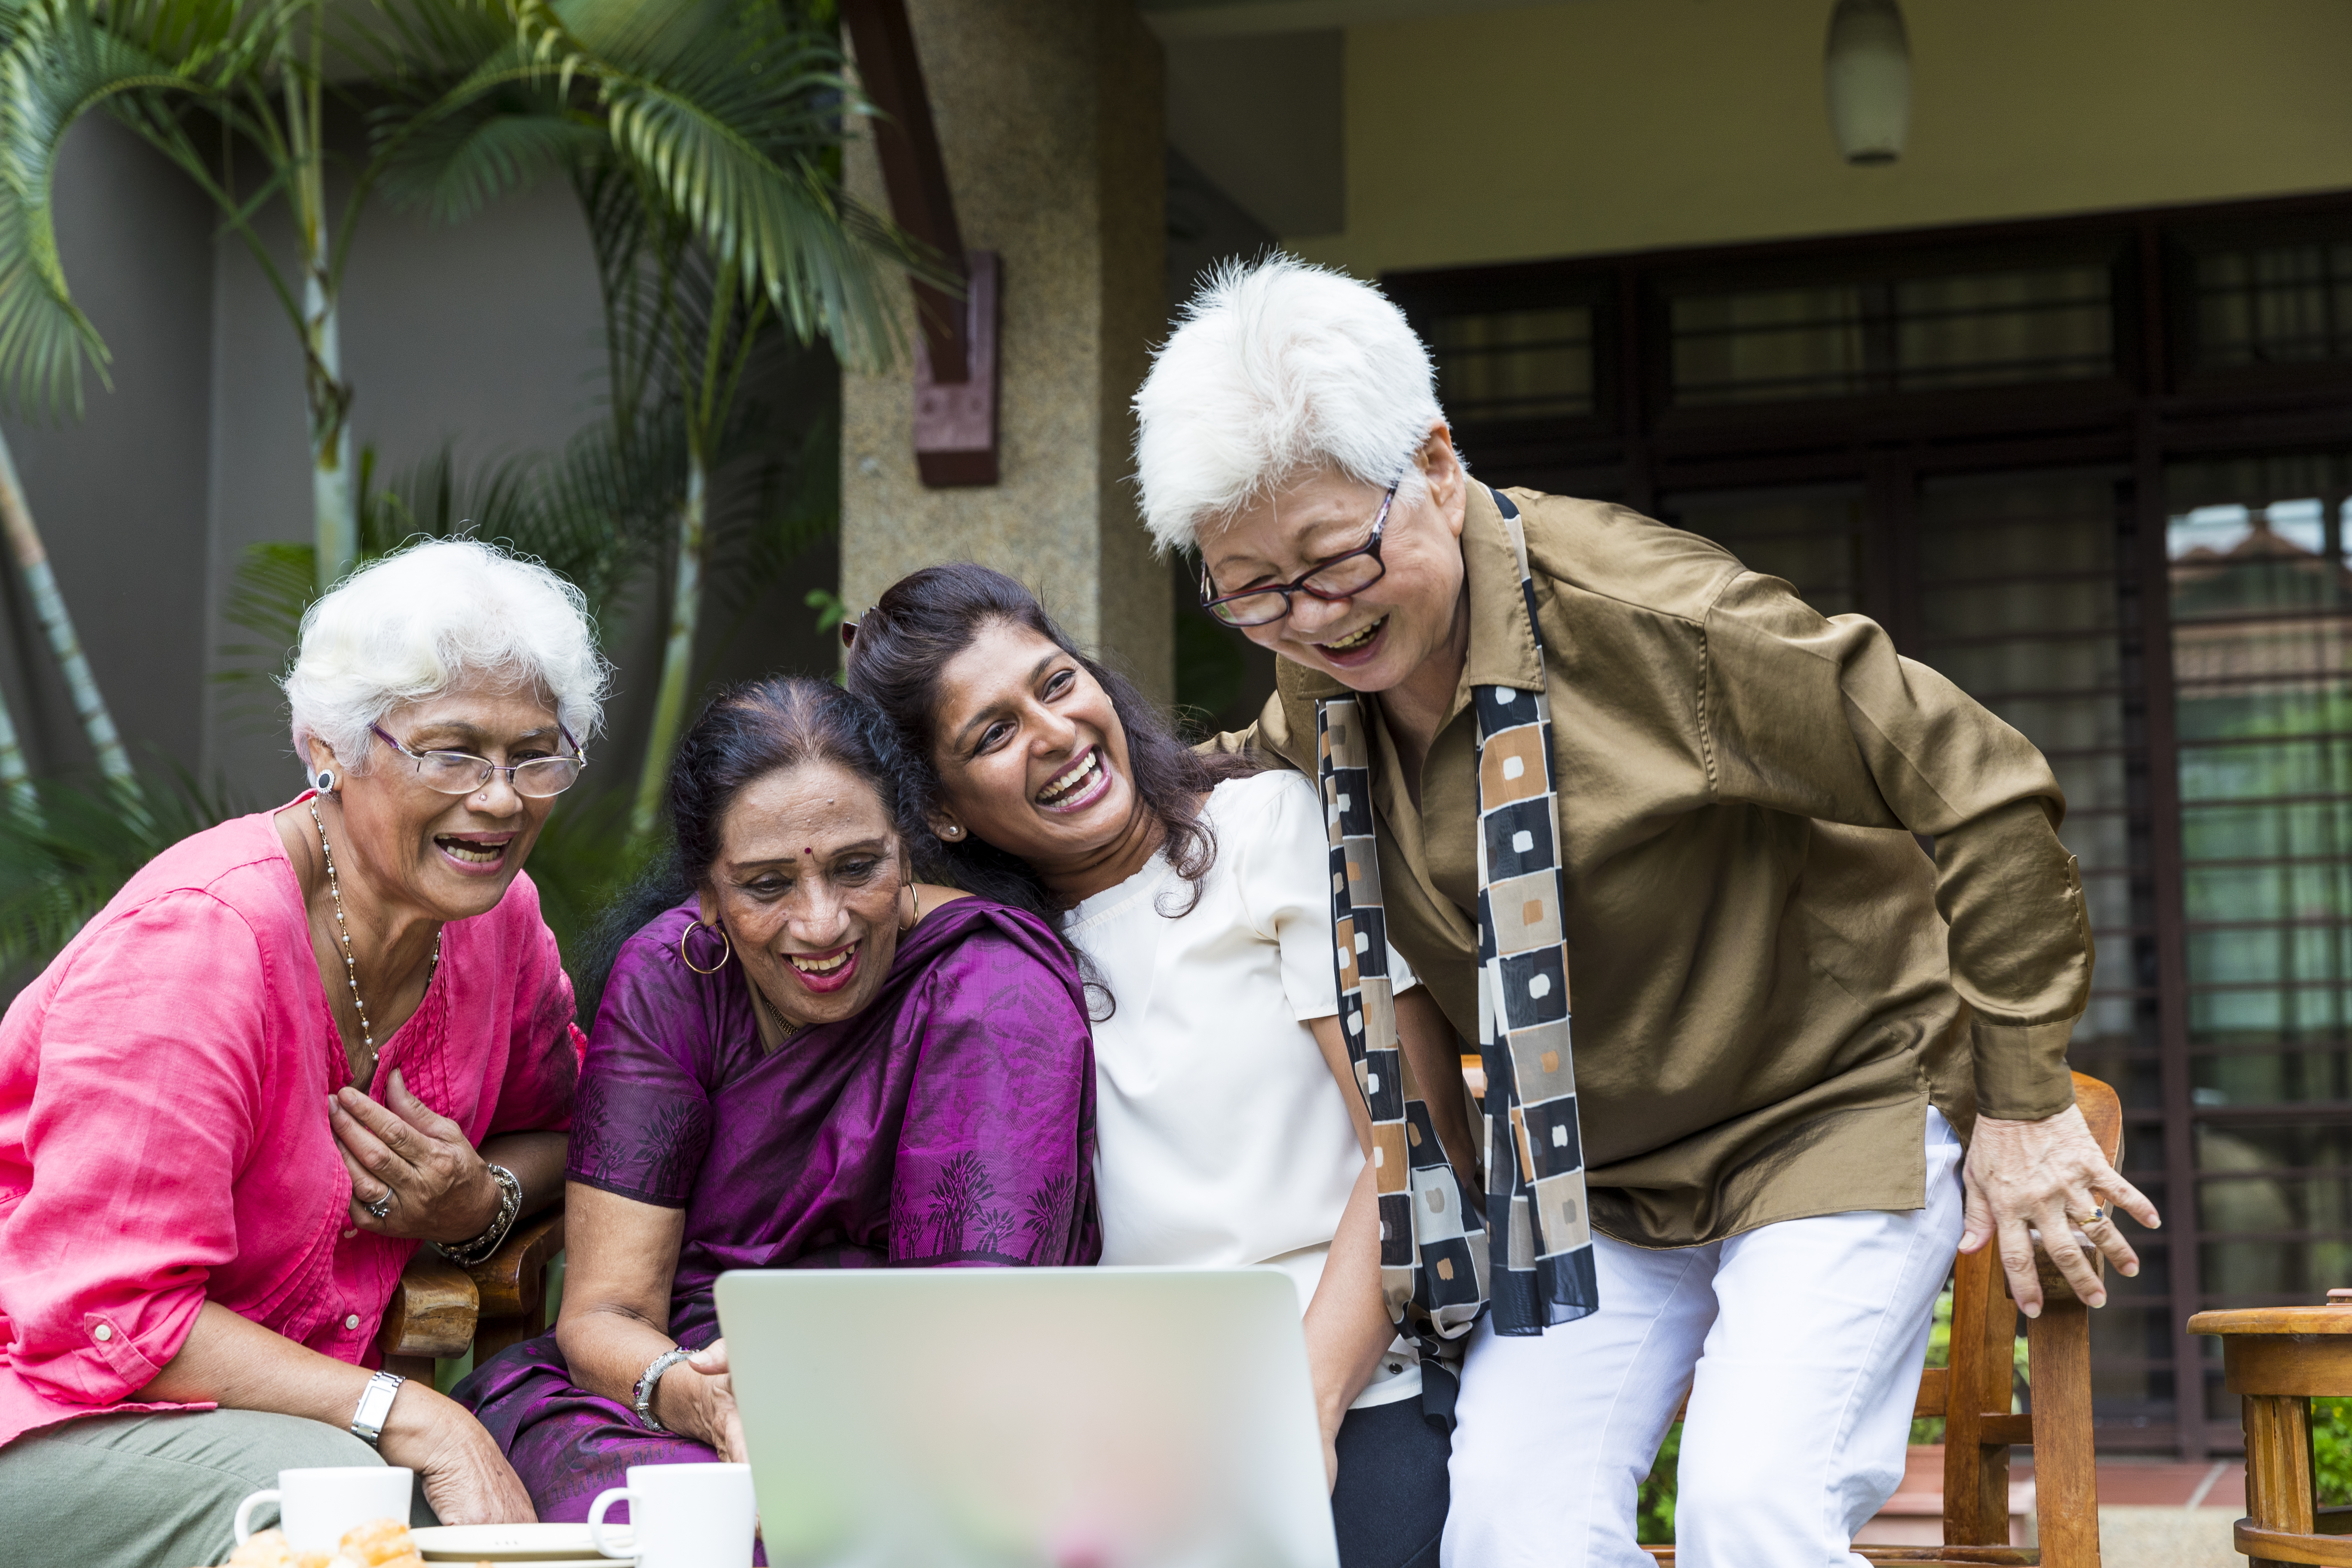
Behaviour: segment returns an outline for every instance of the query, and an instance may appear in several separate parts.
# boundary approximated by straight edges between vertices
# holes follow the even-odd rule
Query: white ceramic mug
[[[234,1519],[235,1540],[241,1545],[252,1535],[251,1517],[265,1502],[278,1504],[281,1529],[295,1552],[333,1552],[346,1531],[386,1517],[406,1524],[410,1518],[414,1472],[408,1468],[372,1466],[289,1469],[279,1471],[278,1488],[254,1492],[240,1502]]]
[[[612,1558],[635,1555],[638,1568],[749,1568],[756,1525],[756,1504],[749,1467],[743,1464],[688,1463],[628,1467],[625,1487],[606,1489],[596,1498],[587,1517],[591,1539],[598,1552]],[[633,1542],[626,1546],[606,1544],[604,1515],[612,1505],[625,1500],[630,1504]]]

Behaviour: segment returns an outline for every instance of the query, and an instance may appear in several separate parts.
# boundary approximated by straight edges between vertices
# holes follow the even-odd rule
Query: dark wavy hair
[[[1258,772],[1257,764],[1242,757],[1202,754],[1181,743],[1169,718],[1124,676],[1083,654],[1026,587],[1004,574],[968,562],[919,569],[891,586],[856,626],[847,655],[848,689],[874,702],[899,727],[920,792],[929,802],[940,796],[936,753],[940,681],[944,667],[991,625],[1023,626],[1061,648],[1106,689],[1126,736],[1132,783],[1142,804],[1164,829],[1166,853],[1175,871],[1191,885],[1192,900],[1167,914],[1188,912],[1217,853],[1213,834],[1199,815],[1197,799],[1221,781]],[[965,889],[1034,913],[1058,931],[1066,907],[1026,862],[973,836],[945,845],[928,835],[955,883]]]
[[[732,686],[709,701],[680,742],[667,784],[669,845],[649,870],[607,906],[592,934],[582,975],[583,1012],[590,1017],[623,943],[659,914],[694,897],[706,881],[721,848],[726,814],[745,788],[772,773],[814,761],[836,763],[872,788],[919,875],[932,864],[920,771],[911,764],[898,728],[876,705],[824,679],[785,675]]]

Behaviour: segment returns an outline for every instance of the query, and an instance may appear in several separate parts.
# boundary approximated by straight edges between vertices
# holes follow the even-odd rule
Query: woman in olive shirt
[[[2137,1261],[2102,1205],[2155,1226],[2156,1210],[2103,1159],[2073,1103],[2064,1047],[2087,996],[2094,956],[2074,863],[2055,835],[2063,796],[2035,748],[1858,616],[1827,619],[1716,545],[1615,506],[1483,487],[1455,455],[1423,344],[1371,287],[1282,258],[1221,272],[1194,301],[1136,400],[1145,515],[1158,543],[1201,552],[1204,602],[1279,658],[1277,692],[1239,745],[1323,778],[1335,834],[1376,862],[1385,929],[1467,1041],[1489,1041],[1491,1309],[1471,1336],[1457,1412],[1447,1563],[1636,1564],[1634,1491],[1687,1388],[1676,1535],[1685,1563],[1762,1568],[1835,1562],[1899,1480],[1916,1371],[1952,1246],[1996,1244],[2019,1303],[2040,1310],[2030,1226],[2086,1302],[2104,1302],[2085,1244],[2133,1274]]]

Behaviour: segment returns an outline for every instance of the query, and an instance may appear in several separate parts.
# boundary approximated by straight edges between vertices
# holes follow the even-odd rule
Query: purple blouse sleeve
[[[1041,952],[1001,927],[981,927],[939,963],[899,1026],[921,1030],[919,1060],[893,1172],[889,1258],[892,1266],[1093,1264],[1101,1253],[1091,1173],[1095,1080],[1090,1032],[1073,983],[1053,965],[1060,952]]]
[[[572,1120],[566,1178],[661,1208],[684,1208],[709,1143],[714,1119],[706,1076],[710,1058],[709,1000],[661,935],[682,921],[666,914],[625,943],[607,983],[583,1064]]]

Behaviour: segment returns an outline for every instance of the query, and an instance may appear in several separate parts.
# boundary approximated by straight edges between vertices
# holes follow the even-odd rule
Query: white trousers
[[[1943,1117],[1927,1111],[1926,1207],[1907,1212],[1868,1211],[1781,1222],[1703,1247],[1650,1251],[1595,1235],[1601,1310],[1537,1336],[1498,1336],[1482,1321],[1467,1352],[1450,1462],[1451,1503],[1441,1559],[1447,1568],[1648,1568],[1652,1559],[1635,1543],[1635,1497],[1686,1387],[1691,1393],[1679,1458],[1676,1538],[1681,1568],[1823,1568],[1864,1562],[1851,1552],[1852,1535],[1896,1489],[1935,1300],[1944,1284],[1962,1226],[1961,1147]]]

